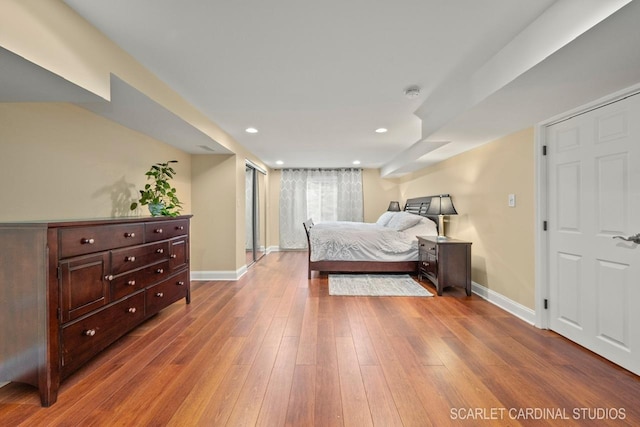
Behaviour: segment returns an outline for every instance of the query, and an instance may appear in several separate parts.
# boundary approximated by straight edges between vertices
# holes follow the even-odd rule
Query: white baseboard
[[[502,295],[475,282],[472,282],[472,292],[507,312],[534,326],[536,318],[535,311]]]
[[[236,281],[240,279],[247,271],[247,266],[245,265],[235,271],[191,271],[190,277],[192,281]]]
[[[306,248],[285,249],[282,249],[278,246],[269,246],[267,249],[267,254],[271,252],[308,252],[308,249]]]
[[[245,265],[235,271],[191,271],[191,281],[236,281],[240,279],[247,271],[247,266]],[[266,248],[266,254],[273,252],[279,252],[280,250],[279,246],[270,246]]]

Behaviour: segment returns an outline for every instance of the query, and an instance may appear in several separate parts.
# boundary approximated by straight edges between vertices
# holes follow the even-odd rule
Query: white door
[[[551,329],[635,373],[640,375],[640,245],[631,241],[625,241],[614,236],[628,237],[640,233],[640,94],[589,111],[546,128],[549,216],[548,227],[550,292],[549,296],[550,324]]]

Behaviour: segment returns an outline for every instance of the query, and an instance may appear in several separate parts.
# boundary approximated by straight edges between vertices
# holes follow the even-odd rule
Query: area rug
[[[425,289],[408,275],[370,274],[330,274],[328,279],[329,281],[329,294],[339,296],[408,296],[431,297],[434,295]]]

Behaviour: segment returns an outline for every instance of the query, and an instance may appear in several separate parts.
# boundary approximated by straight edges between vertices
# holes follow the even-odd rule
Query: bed
[[[426,215],[433,196],[407,199],[403,212],[384,212],[375,223],[347,222],[323,222],[315,224],[311,218],[303,223],[308,243],[308,277],[310,280],[312,271],[325,272],[335,272],[366,273],[370,272],[389,273],[417,272],[418,248],[416,235],[437,235],[437,217]]]

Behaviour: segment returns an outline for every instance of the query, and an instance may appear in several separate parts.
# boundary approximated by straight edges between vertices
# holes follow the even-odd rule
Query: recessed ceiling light
[[[358,160],[356,160],[352,162],[354,165],[359,165],[361,162]]]
[[[389,130],[386,128],[379,128],[374,131],[377,133],[385,133]]]
[[[279,160],[275,162],[277,163],[275,164],[279,165],[283,165],[284,162],[280,160]]]
[[[259,132],[258,131],[256,128],[253,127],[249,127],[244,130],[248,133],[254,134]]]

